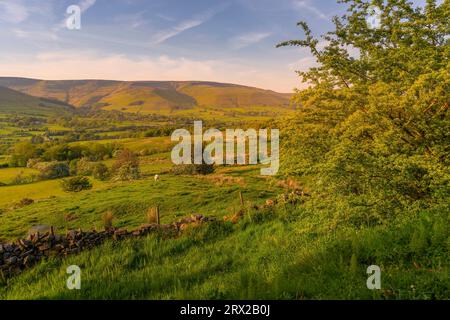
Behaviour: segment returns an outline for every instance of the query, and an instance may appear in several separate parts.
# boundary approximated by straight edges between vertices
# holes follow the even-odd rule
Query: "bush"
[[[207,164],[188,164],[184,165],[178,165],[172,168],[171,173],[177,175],[198,175],[196,174],[205,175],[213,173],[214,173],[215,169],[214,165],[212,163],[211,165]]]
[[[79,192],[83,190],[88,190],[92,188],[92,185],[90,181],[87,177],[83,177],[77,176],[78,177],[67,178],[69,179],[64,179],[61,184],[62,185],[62,189],[67,192]]]
[[[158,208],[156,207],[152,207],[148,209],[146,216],[147,223],[152,224],[158,223]]]
[[[117,159],[113,166],[112,170],[114,173],[115,179],[118,180],[125,181],[139,179],[140,175],[140,171],[139,160],[137,156],[131,151],[127,149],[125,149],[118,152]]]
[[[28,142],[20,142],[13,146],[12,151],[12,153],[9,162],[9,166],[12,167],[26,167],[28,160],[35,157],[36,155],[36,147],[32,144]]]
[[[93,166],[91,162],[86,158],[82,158],[78,160],[76,164],[76,171],[78,175],[87,176],[88,176],[92,175],[93,169],[92,171]]]
[[[100,180],[104,180],[108,179],[109,175],[109,170],[107,166],[105,164],[101,163],[94,163],[92,167],[92,174],[94,178]]]
[[[112,212],[110,211],[106,212],[102,215],[102,220],[105,230],[109,230],[113,228],[113,224],[114,216]]]
[[[36,180],[36,177],[34,176],[25,176],[22,170],[20,173],[15,176],[11,183],[13,185],[17,185],[31,183],[35,180]]]
[[[47,163],[40,165],[40,178],[43,179],[54,179],[59,178],[66,177],[70,175],[70,168],[68,164],[64,162],[53,162]]]

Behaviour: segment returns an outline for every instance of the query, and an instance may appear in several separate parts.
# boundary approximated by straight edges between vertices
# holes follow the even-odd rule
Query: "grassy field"
[[[33,169],[25,168],[4,168],[0,169],[0,186],[3,182],[3,184],[9,184],[19,175],[26,177],[32,176],[34,174],[38,174],[38,171]],[[2,162],[2,158],[0,158],[0,163]],[[0,204],[2,200],[3,199],[0,199]]]
[[[220,216],[231,213],[238,209],[239,201],[238,190],[242,191],[246,199],[261,203],[280,192],[281,188],[273,184],[270,180],[257,176],[258,169],[247,167],[240,167],[219,169],[215,174],[206,177],[198,176],[175,176],[168,174],[163,174],[158,182],[154,181],[153,177],[149,175],[161,171],[162,166],[170,167],[164,164],[144,163],[142,169],[148,176],[140,180],[131,182],[109,182],[93,181],[93,189],[75,194],[69,194],[62,191],[59,180],[44,181],[26,185],[4,187],[0,187],[0,207],[8,208],[11,204],[19,202],[22,198],[30,198],[36,200],[34,204],[13,210],[5,210],[0,216],[0,234],[3,239],[11,239],[25,235],[31,226],[43,224],[54,226],[63,233],[68,229],[81,227],[87,229],[102,227],[101,215],[107,211],[113,212],[116,226],[132,228],[145,223],[145,214],[148,208],[157,205],[161,206],[162,222],[172,222],[180,217],[196,213]]]
[[[422,212],[408,221],[398,221],[391,225],[355,231],[352,227],[332,221],[302,208],[281,206],[274,209],[251,211],[236,225],[229,223],[214,223],[204,227],[191,229],[184,235],[176,239],[162,239],[157,236],[150,236],[141,240],[127,240],[123,242],[110,242],[92,250],[64,259],[51,259],[0,286],[0,299],[237,299],[447,299],[450,293],[448,278],[448,251],[442,251],[445,247],[446,235],[444,231],[437,231],[432,228],[446,219],[442,212]],[[380,265],[382,272],[382,290],[369,290],[366,286],[366,268],[373,264]],[[66,267],[74,264],[80,266],[82,273],[81,290],[69,290],[65,287],[67,276]],[[424,239],[430,243],[427,247],[411,245],[411,234],[424,228]]]
[[[251,204],[262,204],[287,190],[280,179],[260,176],[258,166],[217,167],[215,173],[207,176],[177,176],[170,174],[170,137],[105,140],[97,143],[119,142],[124,146],[136,152],[151,148],[151,155],[140,156],[142,179],[130,182],[97,181],[91,177],[93,189],[73,194],[62,192],[59,179],[43,181],[22,185],[0,187],[0,241],[9,241],[25,236],[31,227],[39,225],[55,226],[57,233],[65,233],[68,229],[81,228],[86,230],[103,228],[102,215],[106,212],[112,212],[114,226],[132,229],[146,222],[146,213],[149,208],[160,205],[162,223],[170,223],[191,214],[219,217],[219,222],[199,228],[195,228],[176,238],[163,239],[156,235],[122,242],[108,242],[101,246],[64,259],[54,258],[46,260],[15,278],[0,281],[0,299],[345,299],[444,299],[450,297],[450,289],[448,280],[450,243],[448,223],[448,210],[442,208],[431,211],[419,211],[402,216],[386,225],[357,228],[335,215],[330,216],[306,204],[298,206],[286,204],[260,210],[249,209]],[[82,268],[82,290],[70,291],[65,288],[66,267],[74,263]],[[373,264],[379,265],[382,270],[382,290],[368,290],[366,268]],[[236,224],[221,221],[223,216],[232,214],[241,208],[239,192],[243,193],[247,210],[245,217]],[[33,169],[9,168],[0,170],[0,181],[10,181],[19,173],[34,174]],[[24,197],[36,200],[30,206],[16,206]],[[103,161],[110,168],[115,160],[111,159]],[[161,175],[159,182],[154,181],[153,174]]]

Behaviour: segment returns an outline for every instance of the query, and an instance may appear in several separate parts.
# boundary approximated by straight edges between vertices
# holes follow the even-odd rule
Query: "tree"
[[[334,18],[335,30],[324,35],[321,42],[326,44],[322,50],[305,21],[298,24],[306,34],[304,39],[283,42],[277,46],[299,46],[309,48],[318,65],[306,72],[298,72],[303,80],[311,85],[308,89],[296,92],[294,100],[300,107],[297,115],[288,121],[280,123],[282,135],[282,167],[284,173],[316,177],[311,179],[312,189],[319,194],[322,202],[327,202],[331,208],[362,215],[376,221],[403,210],[407,206],[419,202],[425,206],[447,199],[449,195],[449,159],[448,155],[449,127],[448,107],[450,99],[450,80],[448,76],[448,65],[450,50],[448,42],[449,0],[437,5],[436,1],[428,0],[425,8],[416,8],[406,0],[373,1],[381,9],[381,23],[379,28],[371,29],[366,22],[371,2],[356,0],[342,0],[349,5],[347,15]]]
[[[107,166],[105,164],[101,163],[94,163],[92,169],[92,173],[94,178],[100,180],[104,180],[108,179],[109,175],[109,170]]]
[[[117,159],[115,163],[113,164],[112,171],[116,180],[122,180],[122,181],[139,179],[140,175],[140,169],[139,160],[136,154],[134,154],[131,150],[125,149],[118,152]]]
[[[40,168],[40,173],[39,177],[42,179],[55,179],[69,176],[70,174],[70,168],[68,164],[64,162],[59,162],[55,161],[49,163],[43,164]]]
[[[20,142],[15,145],[12,149],[11,157],[9,163],[10,167],[26,167],[28,160],[34,158],[37,154],[37,150],[36,146],[29,142]]]
[[[92,185],[88,177],[75,176],[77,177],[73,177],[62,180],[61,184],[62,188],[65,192],[79,192],[84,190],[88,190],[92,188]]]

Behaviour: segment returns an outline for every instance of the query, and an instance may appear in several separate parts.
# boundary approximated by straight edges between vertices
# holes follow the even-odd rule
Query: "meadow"
[[[73,194],[66,193],[62,190],[58,179],[17,186],[1,187],[2,199],[0,204],[5,210],[1,215],[0,234],[3,239],[12,239],[26,235],[28,230],[34,225],[45,225],[54,226],[58,232],[64,233],[71,228],[103,229],[102,214],[111,210],[114,216],[114,225],[118,227],[134,228],[146,222],[146,213],[149,208],[159,205],[161,212],[161,223],[170,223],[182,217],[197,213],[221,217],[239,209],[239,191],[243,192],[245,198],[251,199],[260,204],[269,198],[277,195],[282,189],[266,178],[262,178],[257,175],[258,169],[245,167],[231,168],[224,168],[207,177],[197,176],[176,176],[169,174],[160,174],[160,181],[154,181],[152,173],[161,173],[161,165],[144,165],[143,171],[150,174],[140,180],[131,182],[104,182],[93,179],[93,189]],[[13,204],[17,203],[24,198],[30,198],[36,201],[33,204],[12,210],[8,209]]]
[[[0,78],[0,111],[0,243],[12,241],[25,236],[33,226],[53,226],[60,235],[71,229],[135,228],[150,221],[148,211],[160,207],[161,223],[167,224],[193,214],[216,217],[216,221],[187,227],[175,235],[157,231],[145,238],[106,242],[90,250],[66,257],[50,257],[8,279],[0,273],[0,299],[413,299],[448,300],[450,296],[450,208],[449,105],[450,97],[448,17],[450,3],[431,0],[421,9],[404,0],[383,2],[381,23],[376,30],[366,22],[368,3],[350,0],[346,14],[334,20],[334,29],[318,38],[305,20],[298,23],[303,38],[280,43],[276,46],[308,49],[318,66],[299,73],[303,82],[312,86],[289,95],[255,88],[223,83],[153,81],[125,82],[101,80],[52,81],[18,78]],[[260,176],[259,166],[214,166],[204,163],[174,166],[169,158],[172,145],[169,136],[175,129],[192,127],[194,120],[204,120],[204,128],[278,128],[280,132],[280,169],[276,176]],[[68,290],[66,268],[73,264],[80,266],[82,273],[82,290]],[[373,290],[367,284],[369,267],[376,265],[381,269],[381,287]],[[1,247],[0,268],[13,268],[11,257],[21,269],[21,257],[13,256]]]
[[[422,212],[406,221],[398,221],[389,226],[366,228],[356,231],[348,224],[337,224],[328,217],[314,215],[311,211],[298,206],[282,205],[268,210],[256,211],[248,210],[246,216],[236,224],[217,222],[203,227],[190,229],[183,235],[174,239],[166,239],[155,235],[139,240],[134,239],[121,242],[109,242],[99,247],[65,259],[56,258],[44,261],[36,267],[0,285],[0,298],[5,299],[447,299],[450,289],[448,279],[448,262],[443,244],[446,240],[445,231],[433,229],[447,218],[437,212]],[[366,267],[374,263],[382,268],[382,290],[368,290],[366,286]],[[80,266],[82,273],[81,290],[67,290],[65,286],[67,277],[66,267],[74,264]],[[411,234],[426,227],[423,244],[417,245],[412,242]]]

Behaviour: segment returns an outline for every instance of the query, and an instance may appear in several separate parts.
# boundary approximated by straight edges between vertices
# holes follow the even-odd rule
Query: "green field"
[[[222,182],[221,178],[225,174],[218,172],[206,178],[176,176],[163,174],[158,182],[153,181],[153,177],[130,183],[93,181],[93,190],[81,192],[75,195],[64,193],[61,188],[58,180],[45,181],[21,186],[2,187],[0,191],[2,195],[0,205],[5,207],[24,198],[30,198],[36,200],[34,204],[11,211],[7,211],[0,215],[0,233],[3,239],[12,239],[26,235],[28,229],[35,225],[52,225],[62,232],[72,228],[102,228],[101,215],[107,211],[112,211],[115,217],[115,223],[120,227],[133,228],[145,223],[145,214],[149,207],[160,205],[162,214],[162,222],[169,223],[180,217],[198,213],[206,215],[214,215],[219,217],[239,209],[239,190],[243,191],[245,198],[262,204],[267,198],[273,197],[282,189],[271,185],[269,180],[255,176],[256,170],[249,168],[243,167],[233,169],[228,175],[234,178],[240,183]],[[153,167],[149,164],[144,171],[150,172],[158,170],[160,166]]]
[[[425,237],[430,243],[429,248],[410,246],[411,231],[441,223],[446,217],[435,212],[424,212],[408,221],[398,221],[389,227],[365,228],[356,232],[344,224],[338,227],[326,217],[314,215],[308,210],[292,207],[279,207],[272,210],[251,212],[235,226],[230,223],[215,223],[206,227],[195,229],[176,239],[161,239],[156,236],[150,236],[142,240],[128,240],[118,243],[111,242],[94,249],[66,259],[55,259],[49,260],[9,281],[7,286],[0,287],[0,298],[5,299],[346,299],[447,299],[450,289],[448,279],[449,269],[441,243],[443,234],[427,231]],[[366,267],[374,263],[380,265],[382,272],[382,290],[368,290],[366,286]],[[82,273],[81,290],[67,290],[65,286],[67,276],[66,267],[74,264],[80,266]]]
[[[0,299],[305,299],[450,300],[450,142],[449,1],[428,0],[423,8],[407,0],[367,1],[340,1],[347,13],[333,18],[334,29],[321,33],[315,23],[298,22],[299,38],[272,45],[299,53],[303,61],[315,61],[312,68],[297,72],[306,88],[287,94],[234,84],[196,81],[49,80],[0,77]],[[274,148],[279,142],[279,169],[273,176],[262,176],[259,165],[210,165],[206,161],[176,166],[171,160],[171,134],[177,129],[192,129],[194,120],[203,120],[203,129],[268,129],[280,133],[279,140],[271,134],[269,145]],[[81,268],[81,290],[69,290],[67,267],[74,264]],[[75,229],[109,231],[99,235],[68,232]],[[216,219],[192,218],[193,224],[180,219],[194,214]],[[291,33],[280,30],[269,38],[283,38]],[[30,233],[50,227],[56,234]],[[314,13],[322,12],[308,3],[302,7]],[[265,67],[254,63],[255,77]],[[245,50],[249,53],[259,47],[253,42]],[[142,230],[152,230],[151,234],[138,238]],[[206,39],[199,39],[199,48],[206,48]],[[192,147],[208,151],[206,144]],[[7,245],[15,241],[21,249]],[[29,236],[32,243],[19,240]],[[259,155],[265,154],[259,143]]]
[[[13,182],[14,178],[15,178],[19,175],[23,176],[24,177],[29,177],[33,175],[38,173],[38,171],[33,169],[25,168],[4,168],[0,169],[0,184],[9,184]],[[1,202],[4,199],[0,199],[0,204]],[[0,157],[0,164],[2,160]]]

